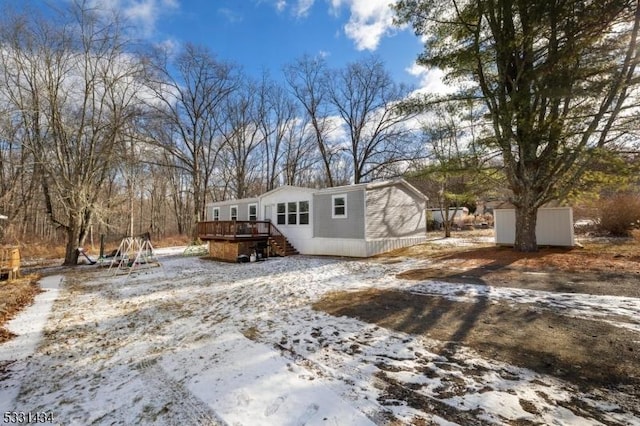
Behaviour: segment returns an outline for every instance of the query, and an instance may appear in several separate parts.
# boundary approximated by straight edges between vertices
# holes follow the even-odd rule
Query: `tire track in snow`
[[[200,400],[187,389],[179,383],[169,377],[158,363],[158,358],[149,358],[141,361],[136,365],[136,369],[140,371],[144,380],[164,399],[171,403],[171,409],[167,413],[166,424],[180,426],[189,424],[203,426],[214,426],[225,425],[225,422],[219,419],[209,406]]]

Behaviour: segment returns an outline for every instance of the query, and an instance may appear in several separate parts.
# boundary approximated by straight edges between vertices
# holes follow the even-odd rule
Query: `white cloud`
[[[181,48],[181,44],[176,39],[168,38],[156,44],[156,46],[166,53],[169,57],[173,57],[179,52]]]
[[[105,10],[119,10],[140,32],[146,36],[152,35],[155,31],[157,22],[161,15],[168,14],[179,8],[179,4],[178,0],[94,0],[93,3],[97,8]]]
[[[310,10],[313,5],[315,0],[298,0],[294,8],[293,12],[296,17],[302,18],[308,16]]]
[[[459,89],[448,85],[444,82],[445,72],[438,68],[428,68],[414,63],[405,70],[410,74],[420,79],[419,88],[414,92],[416,93],[441,95],[453,93],[455,91]]]
[[[349,20],[344,28],[345,33],[347,37],[353,40],[358,50],[376,50],[382,37],[392,33],[394,29],[393,21],[394,13],[390,6],[390,0],[330,0],[331,10],[336,16],[340,8],[347,7],[350,12]]]
[[[228,8],[220,8],[217,12],[221,15],[230,23],[237,23],[242,21],[243,19],[242,15]]]
[[[287,6],[287,2],[284,0],[278,0],[275,5],[276,8],[278,12],[282,12],[286,7]]]

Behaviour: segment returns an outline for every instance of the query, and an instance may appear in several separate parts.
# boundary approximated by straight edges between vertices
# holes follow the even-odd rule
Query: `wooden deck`
[[[293,247],[283,234],[269,221],[206,221],[197,223],[198,236],[201,240],[210,242],[209,247],[211,257],[220,258],[229,261],[235,261],[238,255],[253,253],[258,246],[268,246],[267,256],[275,255],[284,256],[298,254],[297,250]]]

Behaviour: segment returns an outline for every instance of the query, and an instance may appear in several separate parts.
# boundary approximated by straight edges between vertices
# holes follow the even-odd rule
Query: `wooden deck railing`
[[[269,238],[277,243],[279,247],[279,251],[285,251],[286,247],[286,237],[274,226],[272,222],[268,222],[269,226]],[[285,253],[277,253],[283,255]]]
[[[207,221],[197,223],[197,228],[198,234],[201,239],[216,238],[221,238],[238,239],[254,237],[270,237],[271,222],[265,221]]]

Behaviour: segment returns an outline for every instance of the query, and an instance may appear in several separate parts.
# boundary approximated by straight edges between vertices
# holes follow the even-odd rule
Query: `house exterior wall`
[[[458,208],[450,208],[448,216],[450,220],[458,220],[463,218],[468,213],[468,209],[465,207],[460,207]],[[430,213],[433,220],[440,223],[444,222],[443,212],[442,209],[436,208],[428,209]]]
[[[300,253],[307,253],[306,249],[312,244],[313,232],[313,221],[315,215],[313,209],[313,193],[315,190],[307,188],[291,187],[287,187],[280,190],[275,190],[262,196],[260,200],[259,216],[259,220],[265,220],[270,219],[273,224],[280,230]],[[309,201],[309,224],[303,225],[296,223],[295,225],[285,224],[278,224],[277,219],[277,204],[291,202],[298,203],[302,201]],[[264,217],[271,211],[271,218]]]
[[[219,220],[223,220],[226,221],[231,220],[230,215],[230,210],[231,206],[238,206],[238,216],[237,220],[248,221],[248,206],[251,204],[258,204],[258,214],[260,210],[260,204],[258,198],[250,198],[252,199],[231,200],[219,202],[208,203],[206,207],[206,221],[213,221],[213,212],[214,208],[219,208],[220,214]]]
[[[368,190],[366,191],[366,239],[419,237],[426,235],[426,201],[421,199],[401,185],[392,185]]]
[[[325,193],[317,193],[313,195],[313,237],[318,238],[357,239],[365,239],[365,191],[362,187],[356,190],[348,190],[346,187],[344,191],[329,191]],[[332,216],[332,196],[343,194],[346,196],[347,204],[346,208],[347,216],[334,218]]]
[[[572,207],[543,208],[538,209],[536,228],[536,234],[537,244],[543,246],[575,246]],[[494,215],[495,242],[499,245],[513,245],[515,242],[515,230],[516,226],[515,213],[515,209],[495,209]]]

